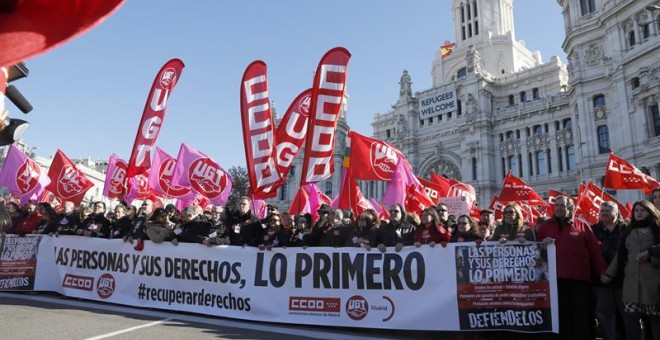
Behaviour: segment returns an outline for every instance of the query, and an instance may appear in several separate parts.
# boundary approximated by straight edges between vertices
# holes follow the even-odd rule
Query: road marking
[[[153,326],[161,324],[170,320],[171,320],[171,318],[167,318],[162,320],[153,322],[139,326],[136,326],[117,331],[93,337],[88,338],[85,340],[95,340],[107,338],[117,335],[129,332],[136,330]]]
[[[115,304],[76,300],[63,297],[58,297],[39,295],[27,295],[20,293],[0,292],[0,298],[9,298],[68,306],[82,310],[88,309],[101,310],[106,313],[135,315],[166,319],[206,325],[213,327],[224,327],[235,328],[253,331],[261,331],[308,338],[327,339],[363,340],[390,339],[401,338],[401,335],[382,335],[356,334],[349,331],[313,328],[308,325],[278,325],[218,317],[180,314],[176,314],[165,311],[159,311],[137,308]]]

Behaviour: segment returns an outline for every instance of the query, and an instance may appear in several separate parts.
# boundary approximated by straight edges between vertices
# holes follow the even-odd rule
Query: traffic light
[[[0,81],[4,82],[0,85],[0,89],[4,89],[4,93],[0,99],[0,146],[12,144],[20,138],[30,124],[26,121],[21,119],[15,119],[9,118],[9,112],[5,106],[4,97],[8,98],[15,106],[24,113],[28,113],[32,110],[32,106],[16,87],[8,84],[12,81],[26,77],[30,73],[24,63],[19,63],[8,68],[1,68]]]

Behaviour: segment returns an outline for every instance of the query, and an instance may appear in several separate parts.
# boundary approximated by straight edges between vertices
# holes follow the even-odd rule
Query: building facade
[[[438,49],[431,67],[433,87],[412,93],[412,76],[404,70],[399,82],[400,96],[389,112],[374,114],[373,137],[393,143],[407,156],[419,176],[427,179],[432,172],[458,179],[475,187],[480,206],[488,205],[492,196],[499,193],[504,177],[509,170],[544,195],[550,188],[576,195],[579,184],[591,180],[600,185],[610,150],[656,177],[660,174],[660,115],[658,111],[659,82],[658,78],[660,11],[654,9],[654,1],[557,0],[563,10],[565,25],[564,49],[568,56],[568,66],[555,56],[543,63],[540,53],[530,51],[515,36],[512,0],[452,0],[456,44],[452,53],[443,57]],[[363,182],[360,186],[366,196],[380,198],[388,183]],[[641,197],[640,191],[618,191],[616,196],[625,201],[633,201]]]

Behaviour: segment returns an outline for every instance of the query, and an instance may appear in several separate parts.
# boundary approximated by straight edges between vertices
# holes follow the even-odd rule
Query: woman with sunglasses
[[[523,217],[520,206],[516,203],[507,203],[503,210],[504,216],[501,224],[497,226],[493,234],[492,240],[497,240],[501,243],[505,243],[510,240],[517,240],[521,242],[530,241],[535,241],[535,235],[531,228],[524,223]]]

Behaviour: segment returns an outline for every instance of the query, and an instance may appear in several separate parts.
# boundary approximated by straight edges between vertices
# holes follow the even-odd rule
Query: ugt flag
[[[23,204],[34,197],[36,199],[51,181],[38,164],[28,157],[14,145],[10,145],[9,149],[0,174],[0,185],[7,187],[11,194],[20,197],[20,203]]]

